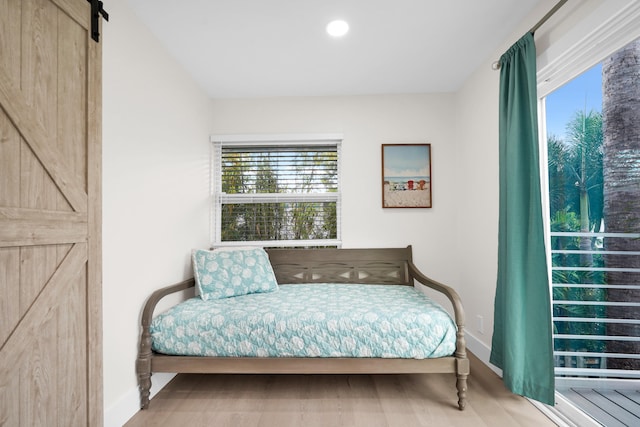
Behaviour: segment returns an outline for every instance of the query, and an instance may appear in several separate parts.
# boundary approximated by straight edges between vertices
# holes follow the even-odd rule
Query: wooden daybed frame
[[[428,359],[340,358],[281,358],[172,356],[154,352],[151,348],[150,326],[156,305],[162,298],[170,294],[188,289],[194,289],[194,278],[155,291],[146,302],[141,319],[141,336],[138,357],[136,363],[142,409],[148,408],[152,373],[158,372],[177,373],[280,374],[396,374],[419,373],[455,373],[459,409],[465,409],[466,402],[467,378],[469,374],[469,361],[467,357],[464,333],[465,316],[461,301],[456,291],[427,277],[417,269],[412,260],[412,247],[402,248],[350,249],[267,249],[278,284],[319,283],[368,283],[412,286],[417,283],[445,294],[452,303],[457,331],[456,350],[453,356]]]

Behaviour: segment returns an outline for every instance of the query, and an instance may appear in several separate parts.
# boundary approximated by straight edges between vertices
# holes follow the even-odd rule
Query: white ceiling
[[[345,95],[448,92],[457,90],[469,75],[500,47],[526,15],[541,0],[127,0],[134,11],[210,96],[214,98]],[[343,39],[335,39],[325,33],[328,21],[338,18],[348,21],[351,29]]]

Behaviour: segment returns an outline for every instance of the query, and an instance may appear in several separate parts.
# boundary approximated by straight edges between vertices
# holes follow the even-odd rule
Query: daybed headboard
[[[313,283],[359,283],[413,285],[413,281],[409,274],[408,263],[412,261],[412,249],[410,245],[404,248],[346,249],[320,248],[308,249],[267,249],[277,280],[278,284]]]

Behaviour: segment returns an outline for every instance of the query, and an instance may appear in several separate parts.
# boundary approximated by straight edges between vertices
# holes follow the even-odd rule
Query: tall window
[[[251,244],[274,247],[289,246],[340,246],[340,174],[339,161],[341,135],[234,136],[212,137],[213,149],[212,169],[213,189],[213,246]]]
[[[558,375],[624,378],[640,378],[640,88],[640,38],[608,56],[603,62],[548,95],[545,100],[548,158],[550,233],[551,239],[554,343]]]

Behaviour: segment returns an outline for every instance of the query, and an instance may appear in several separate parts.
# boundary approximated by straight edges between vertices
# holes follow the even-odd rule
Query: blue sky
[[[384,148],[384,169],[383,173],[385,177],[420,177],[429,176],[429,160],[430,150],[429,146],[423,144],[421,145],[386,145]]]
[[[546,98],[546,117],[547,135],[553,134],[564,139],[566,124],[573,118],[576,111],[582,111],[586,108],[587,113],[592,110],[602,112],[601,64],[598,64],[593,67],[548,95]]]

